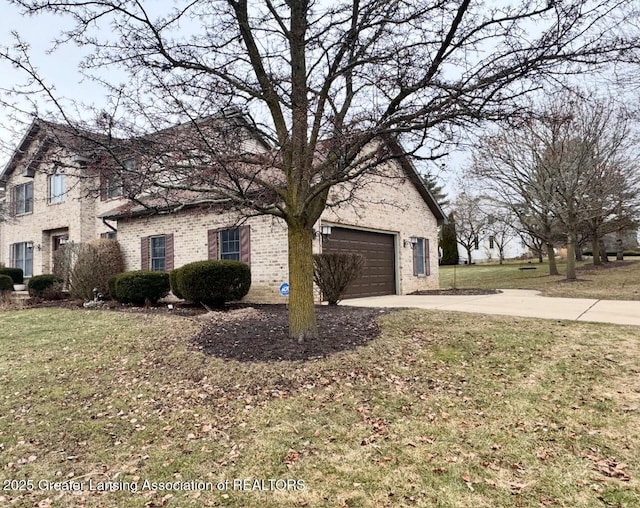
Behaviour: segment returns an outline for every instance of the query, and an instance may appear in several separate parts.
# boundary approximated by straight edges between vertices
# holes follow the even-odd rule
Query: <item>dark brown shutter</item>
[[[418,261],[416,249],[416,245],[412,244],[413,268],[413,274],[414,276],[418,276]]]
[[[150,270],[150,242],[149,237],[142,237],[141,240],[141,270]]]
[[[251,260],[251,250],[250,229],[250,225],[244,225],[239,228],[240,246],[240,260],[250,266]]]
[[[215,260],[219,259],[219,230],[208,230],[208,260]]]
[[[425,268],[425,273],[427,276],[430,275],[430,254],[429,239],[424,239],[425,246],[424,250]]]
[[[165,235],[165,271],[169,271],[173,270],[174,266],[174,234]]]

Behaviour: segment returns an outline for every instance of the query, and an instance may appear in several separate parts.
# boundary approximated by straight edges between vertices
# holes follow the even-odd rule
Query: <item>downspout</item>
[[[117,234],[117,229],[108,223],[107,224],[107,219],[104,217],[102,217],[102,221],[104,225],[110,229],[115,233]]]

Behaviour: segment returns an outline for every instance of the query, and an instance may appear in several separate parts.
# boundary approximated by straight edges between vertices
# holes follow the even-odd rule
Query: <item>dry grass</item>
[[[638,328],[421,311],[398,312],[382,319],[382,335],[365,347],[310,362],[241,363],[209,357],[193,348],[188,338],[199,328],[198,321],[159,316],[43,309],[0,313],[0,455],[1,479],[93,482],[108,481],[136,484],[196,479],[212,483],[214,490],[113,492],[0,491],[0,506],[100,507],[199,506],[271,507],[292,506],[580,507],[640,505],[640,414],[639,410],[640,336]],[[235,479],[262,479],[268,482],[244,487],[269,486],[268,479],[304,480],[304,489],[264,490],[216,489],[217,483]]]
[[[548,263],[537,263],[511,262],[500,265],[495,264],[465,265],[440,267],[440,287],[445,288],[455,287],[461,288],[512,289],[531,289],[540,290],[543,296],[621,300],[640,300],[640,261],[626,261],[621,263],[611,262],[606,266],[594,266],[586,262],[578,262],[577,281],[567,282],[565,275],[555,276],[548,276]],[[558,266],[561,274],[565,273],[566,263],[560,262]],[[535,270],[518,270],[522,266],[535,267]]]

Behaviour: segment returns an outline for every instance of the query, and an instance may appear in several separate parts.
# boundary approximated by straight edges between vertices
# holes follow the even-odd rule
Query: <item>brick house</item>
[[[68,242],[86,242],[97,237],[115,237],[115,230],[99,217],[101,213],[125,201],[119,189],[105,181],[105,193],[99,196],[93,195],[98,175],[91,174],[81,150],[73,151],[65,149],[63,154],[55,142],[66,134],[60,126],[53,126],[45,122],[35,121],[31,125],[11,158],[0,175],[0,180],[5,191],[6,220],[0,223],[0,264],[22,268],[26,277],[51,272],[54,252]]]
[[[279,218],[268,216],[244,217],[242,213],[225,207],[187,203],[179,208],[155,206],[153,211],[123,198],[122,188],[91,169],[91,163],[80,148],[56,155],[56,160],[66,159],[64,171],[57,170],[51,156],[57,145],[43,124],[36,122],[31,127],[0,177],[4,183],[11,213],[9,220],[0,226],[0,262],[23,268],[27,277],[52,271],[52,254],[66,242],[84,242],[97,237],[116,237],[123,249],[127,270],[145,269],[167,271],[193,261],[208,259],[237,259],[249,263],[252,271],[252,287],[245,300],[255,302],[276,302],[281,300],[278,289],[288,278],[288,253],[286,224]],[[348,297],[410,293],[415,289],[438,288],[437,228],[446,218],[408,158],[386,161],[385,176],[368,176],[367,184],[356,190],[355,199],[324,211],[315,228],[314,252],[358,252],[365,255],[365,272],[349,290]],[[101,179],[98,194],[92,193],[97,179]]]

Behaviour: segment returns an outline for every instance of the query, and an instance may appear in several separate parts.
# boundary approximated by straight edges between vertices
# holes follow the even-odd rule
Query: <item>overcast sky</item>
[[[54,39],[66,28],[71,26],[68,20],[50,14],[26,17],[21,15],[19,9],[5,0],[0,0],[0,46],[12,46],[16,42],[12,35],[12,31],[19,31],[21,39],[30,44],[30,53],[33,62],[41,73],[55,89],[56,95],[83,102],[101,104],[104,100],[104,94],[102,89],[94,83],[85,81],[78,71],[78,65],[83,55],[81,49],[70,45],[64,46],[50,53]],[[0,105],[0,167],[3,167],[15,146],[25,131],[26,125],[11,119],[11,109]],[[19,84],[25,84],[26,77],[7,63],[0,61],[0,88],[7,89]],[[24,100],[19,103],[25,105]]]
[[[96,83],[86,79],[78,72],[78,65],[83,56],[83,50],[72,45],[65,45],[51,53],[54,39],[65,29],[73,26],[69,19],[49,14],[34,16],[22,16],[18,7],[4,0],[0,0],[0,46],[11,46],[16,43],[10,32],[15,31],[19,32],[21,38],[30,45],[30,54],[33,62],[42,76],[46,77],[48,86],[53,86],[57,97],[66,98],[73,101],[101,107],[105,104],[105,91]],[[4,167],[27,127],[28,123],[20,123],[11,118],[10,108],[0,104],[0,170]],[[466,152],[459,152],[444,161],[447,171],[438,175],[445,185],[449,195],[454,194],[456,171],[467,162]],[[25,82],[26,77],[5,62],[0,61],[0,92]],[[29,118],[22,115],[22,120],[28,122]],[[109,77],[112,81],[115,76],[111,73]],[[0,95],[0,100],[7,98]]]

